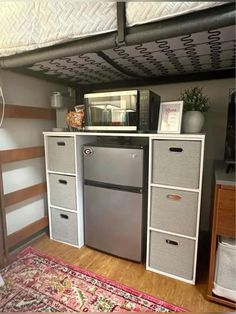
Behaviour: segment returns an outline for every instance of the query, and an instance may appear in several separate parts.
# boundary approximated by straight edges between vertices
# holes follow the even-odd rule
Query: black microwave
[[[125,91],[118,91],[84,94],[85,114],[85,130],[92,131],[104,131],[143,132],[156,132],[157,130],[158,119],[160,104],[160,96],[149,90],[129,90]]]

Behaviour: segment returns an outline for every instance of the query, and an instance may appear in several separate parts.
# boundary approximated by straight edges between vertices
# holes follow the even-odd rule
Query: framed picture
[[[181,131],[182,116],[183,110],[183,101],[170,101],[168,102],[163,102],[160,104],[160,108],[158,124],[158,128],[157,132],[160,133],[180,133]]]

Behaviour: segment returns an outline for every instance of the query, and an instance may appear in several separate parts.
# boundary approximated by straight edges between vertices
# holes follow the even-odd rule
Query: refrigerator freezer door
[[[110,184],[128,186],[139,187],[143,186],[143,149],[126,148],[108,147],[85,146],[83,151],[84,153],[84,179],[94,181]]]
[[[86,245],[114,255],[136,261],[141,262],[142,258],[142,194],[135,193],[92,186],[85,185],[85,243]]]

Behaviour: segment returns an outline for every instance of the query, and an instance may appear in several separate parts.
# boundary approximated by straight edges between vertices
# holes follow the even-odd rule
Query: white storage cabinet
[[[57,134],[50,133],[50,135],[44,135],[46,170],[47,184],[48,200],[49,222],[50,238],[58,241],[78,247],[83,246],[84,242],[83,217],[83,197],[82,182],[83,178],[82,173],[82,145],[90,139],[86,137],[78,137],[75,135],[67,135],[67,134],[60,136]]]
[[[204,147],[205,135],[195,135],[179,134],[175,136],[171,135],[158,134],[150,137],[149,144],[149,186],[147,240],[147,254],[146,269],[193,284],[195,283],[199,226],[203,165]]]

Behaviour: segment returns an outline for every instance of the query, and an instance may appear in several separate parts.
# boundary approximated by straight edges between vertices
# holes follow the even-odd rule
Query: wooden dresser
[[[226,167],[223,162],[217,162],[215,166],[215,191],[214,202],[213,217],[212,228],[211,247],[210,258],[209,279],[207,297],[211,300],[231,307],[235,308],[236,304],[232,301],[222,297],[216,295],[212,292],[214,284],[215,265],[217,244],[218,236],[232,237],[235,238],[236,236],[235,226],[236,222],[235,197],[235,172],[226,173]]]

